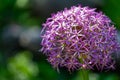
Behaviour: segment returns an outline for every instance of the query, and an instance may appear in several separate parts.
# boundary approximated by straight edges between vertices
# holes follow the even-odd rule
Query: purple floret
[[[48,60],[55,68],[64,67],[68,68],[69,71],[82,68],[88,69],[92,69],[96,66],[97,69],[100,70],[105,69],[109,69],[114,67],[114,61],[111,56],[111,54],[116,52],[118,50],[119,46],[118,41],[117,43],[116,33],[117,35],[114,25],[111,25],[111,20],[101,12],[95,12],[95,9],[91,9],[87,7],[75,6],[74,6],[69,9],[64,9],[64,10],[52,15],[52,17],[48,18],[46,22],[46,23],[43,24],[43,32],[41,45],[42,45],[42,52],[48,56]]]

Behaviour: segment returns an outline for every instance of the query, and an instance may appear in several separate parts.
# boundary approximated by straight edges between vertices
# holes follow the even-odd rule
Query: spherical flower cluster
[[[99,70],[113,68],[114,62],[114,61],[111,56],[111,54],[117,51],[119,47],[119,45],[116,38],[116,28],[115,30],[114,25],[111,24],[111,20],[107,17],[101,12],[95,12],[95,9],[91,9],[88,7],[74,6],[69,9],[64,9],[64,11],[61,11],[56,14],[54,14],[49,18],[47,19],[46,23],[43,24],[42,39],[42,43],[41,41],[42,48],[41,50],[47,55],[48,59],[48,60],[55,68],[64,67],[68,68],[69,71],[76,69],[84,68],[87,69],[93,69],[93,67],[95,67]]]

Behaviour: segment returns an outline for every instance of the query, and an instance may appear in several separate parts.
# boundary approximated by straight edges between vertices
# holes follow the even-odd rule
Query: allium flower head
[[[46,23],[43,24],[44,29],[43,27],[42,43],[41,41],[42,48],[41,50],[48,56],[48,60],[55,68],[64,67],[68,68],[69,71],[76,69],[84,68],[87,69],[93,69],[93,67],[95,67],[99,70],[113,68],[114,62],[111,56],[111,54],[117,51],[119,47],[119,45],[116,38],[116,30],[112,24],[110,19],[100,12],[95,12],[95,9],[91,9],[87,7],[75,6],[74,6],[69,9],[64,9],[64,10],[52,15],[51,17],[47,19]]]

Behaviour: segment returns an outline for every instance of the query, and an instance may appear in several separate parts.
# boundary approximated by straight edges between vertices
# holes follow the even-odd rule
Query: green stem
[[[89,70],[81,69],[80,74],[81,79],[79,80],[89,80],[89,76],[88,71]]]

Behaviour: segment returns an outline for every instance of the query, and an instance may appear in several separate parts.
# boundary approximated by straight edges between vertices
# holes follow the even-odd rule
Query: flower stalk
[[[82,69],[80,71],[80,80],[89,80],[89,74],[88,70]]]

